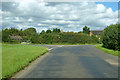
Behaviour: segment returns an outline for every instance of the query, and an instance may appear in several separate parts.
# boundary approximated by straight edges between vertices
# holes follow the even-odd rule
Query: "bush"
[[[39,43],[39,36],[37,35],[31,37],[31,42],[34,43]]]
[[[2,41],[4,42],[8,42],[9,40],[9,34],[6,32],[2,32]]]
[[[48,34],[44,34],[40,35],[40,38],[38,39],[42,40],[38,42],[46,44],[52,44],[53,42],[53,37],[50,33]]]
[[[92,35],[91,38],[91,43],[100,43],[99,38],[94,35]]]
[[[59,33],[53,34],[55,33],[51,34],[50,33],[48,34],[44,34],[40,35],[40,43],[46,43],[44,44],[55,43],[65,43],[76,44],[80,44],[93,43],[99,43],[99,39],[95,36],[88,36],[90,35],[83,33],[78,33],[80,34],[76,33],[70,32],[65,32],[63,33]]]
[[[120,50],[120,48],[118,44],[119,42],[118,38],[119,39],[118,37],[120,36],[120,35],[118,36],[118,28],[120,28],[120,26],[117,25],[119,24],[115,24],[113,25],[108,26],[104,29],[103,38],[103,42],[102,40],[103,44],[103,47],[110,48],[108,49]]]

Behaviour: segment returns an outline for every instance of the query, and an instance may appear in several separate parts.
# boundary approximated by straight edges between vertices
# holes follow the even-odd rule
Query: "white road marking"
[[[58,47],[64,47],[60,45],[61,46],[57,46],[52,48],[48,48],[48,50],[51,50]]]
[[[119,66],[118,65],[118,62],[116,62],[110,59],[108,59],[104,60],[110,64],[115,65]]]
[[[60,46],[58,47],[62,47],[64,46]]]
[[[47,50],[52,50],[54,48],[51,48]]]

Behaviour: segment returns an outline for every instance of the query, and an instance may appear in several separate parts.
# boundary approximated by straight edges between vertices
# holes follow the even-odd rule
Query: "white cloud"
[[[34,21],[30,18],[29,17],[28,22],[32,22]]]
[[[99,13],[103,12],[103,14],[106,10],[105,6],[102,4],[97,4],[96,11]]]
[[[73,3],[48,3],[41,1],[33,0],[35,1],[22,1],[18,3],[3,3],[2,10],[4,11],[0,11],[1,14],[2,12],[3,17],[2,21],[4,26],[10,26],[14,25],[18,27],[19,28],[31,27],[32,26],[36,28],[38,32],[42,31],[39,29],[43,29],[45,30],[51,28],[57,28],[55,27],[61,28],[65,31],[71,30],[75,31],[79,31],[82,30],[83,26],[87,25],[88,27],[89,25],[90,29],[103,29],[108,25],[116,23],[118,19],[118,11],[114,12],[113,12],[112,8],[107,8],[102,4],[96,4],[93,2],[83,2],[77,3],[79,2]],[[21,27],[22,26],[24,27]]]
[[[16,18],[12,21],[17,22],[21,22],[22,20],[21,21],[19,17],[14,17]],[[8,17],[8,19],[9,19],[9,18]]]
[[[44,24],[40,24],[39,22],[38,26],[42,26]]]

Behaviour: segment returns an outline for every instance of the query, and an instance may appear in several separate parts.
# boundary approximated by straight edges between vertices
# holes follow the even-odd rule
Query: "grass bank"
[[[2,78],[9,78],[15,73],[19,71],[29,64],[30,62],[34,60],[38,57],[42,55],[48,51],[46,48],[38,46],[23,45],[18,44],[16,45],[3,44],[2,47]]]
[[[95,45],[96,48],[101,50],[106,53],[116,56],[119,56],[120,57],[119,55],[120,51],[109,49],[102,47],[102,44],[98,44],[100,45]]]

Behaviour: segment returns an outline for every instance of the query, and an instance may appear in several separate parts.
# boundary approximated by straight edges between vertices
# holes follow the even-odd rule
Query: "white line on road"
[[[118,62],[116,62],[110,59],[108,59],[104,60],[110,64],[115,65],[119,66],[118,65]]]
[[[54,48],[51,48],[47,50],[52,50]]]
[[[62,47],[64,46],[60,46],[58,47]]]
[[[50,50],[51,50],[58,47],[63,47],[64,46],[57,46],[57,47],[49,48],[47,49]]]

